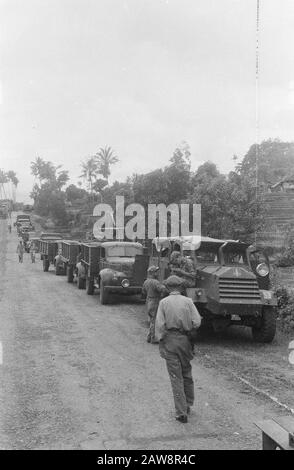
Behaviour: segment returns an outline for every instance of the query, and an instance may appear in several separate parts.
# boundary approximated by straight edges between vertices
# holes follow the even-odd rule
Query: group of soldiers
[[[183,423],[187,423],[190,410],[194,402],[194,386],[191,363],[193,356],[194,334],[201,324],[201,318],[192,300],[184,294],[187,287],[192,287],[195,282],[195,268],[191,258],[182,256],[180,252],[176,251],[171,254],[169,267],[171,274],[162,284],[159,280],[159,268],[151,265],[148,270],[148,277],[143,286],[143,293],[146,297],[146,305],[150,323],[147,341],[151,343],[159,343],[159,350],[161,357],[165,359],[173,393],[177,420]]]

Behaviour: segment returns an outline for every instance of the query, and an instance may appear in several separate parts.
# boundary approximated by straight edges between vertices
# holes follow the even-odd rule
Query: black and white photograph
[[[294,450],[294,0],[0,0],[0,451],[77,451],[79,456],[93,455],[96,466],[196,465],[201,451]]]

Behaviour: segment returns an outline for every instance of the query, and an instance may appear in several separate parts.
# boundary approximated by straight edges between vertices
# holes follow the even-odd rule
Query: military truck
[[[160,280],[166,279],[172,271],[177,275],[177,269],[173,269],[170,263],[171,253],[179,250],[183,258],[187,257],[192,261],[195,269],[194,281],[191,285],[191,275],[186,277],[190,280],[185,294],[193,300],[203,319],[203,325],[212,325],[215,331],[220,331],[231,325],[244,325],[252,328],[253,340],[264,343],[271,342],[274,338],[276,330],[276,307],[277,303],[274,293],[270,288],[270,267],[268,259],[264,253],[248,243],[231,240],[224,240],[201,237],[195,242],[191,241],[191,236],[174,238],[158,238],[153,240],[153,248],[151,263],[160,266]]]
[[[71,240],[62,240],[60,244],[60,250],[59,254],[55,257],[55,263],[56,275],[62,274],[66,274],[68,283],[72,283],[74,278],[74,271],[76,267],[77,259],[81,249],[79,241]]]
[[[2,206],[0,206],[0,219],[7,219],[8,215],[8,212],[6,207]]]
[[[99,270],[101,255],[101,248],[102,242],[96,241],[90,241],[81,243],[81,248],[80,265],[77,270],[77,282],[78,288],[82,289],[86,288],[86,293],[89,295],[93,295],[95,290],[95,283],[98,288],[99,286]]]
[[[110,241],[102,243],[101,247],[99,267],[99,278],[100,300],[102,304],[108,304],[113,295],[134,295],[142,293],[142,285],[147,276],[147,272],[149,261],[149,256],[141,243],[134,242]]]
[[[39,240],[39,246],[40,258],[43,262],[43,271],[48,272],[50,264],[55,265],[55,259],[58,253],[62,239],[62,237],[57,238],[56,235],[58,234],[42,234]]]
[[[79,273],[78,284],[82,288],[86,288],[86,292],[90,295],[94,293],[95,287],[99,288],[100,296],[100,300],[102,304],[107,304],[113,299],[115,295],[132,295],[141,294],[143,282],[146,280],[149,257],[142,245],[135,242],[112,241],[96,242],[81,243],[81,269]]]

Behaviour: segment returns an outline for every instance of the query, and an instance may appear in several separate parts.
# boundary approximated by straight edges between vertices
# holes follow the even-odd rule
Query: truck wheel
[[[43,258],[43,270],[44,272],[48,272],[49,268],[49,260]]]
[[[95,288],[94,285],[94,279],[92,278],[87,277],[86,282],[86,291],[88,295],[93,295],[94,293]]]
[[[264,307],[262,313],[261,322],[257,325],[252,327],[252,334],[254,341],[264,343],[270,343],[274,339],[276,330],[276,314],[273,308]]]
[[[77,283],[78,290],[79,289],[85,289],[85,279],[84,279],[80,276],[78,276]]]
[[[73,283],[73,266],[67,266],[66,272],[67,278],[67,282],[69,283]]]
[[[100,282],[100,301],[102,305],[109,303],[109,294],[106,290],[102,280]]]

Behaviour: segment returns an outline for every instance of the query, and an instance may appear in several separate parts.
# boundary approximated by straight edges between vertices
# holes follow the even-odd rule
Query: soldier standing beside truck
[[[147,271],[149,277],[145,281],[143,285],[142,290],[143,295],[146,295],[146,301],[147,311],[149,318],[149,331],[147,337],[147,342],[154,344],[158,342],[155,338],[155,325],[156,315],[160,299],[161,299],[162,295],[167,289],[158,281],[158,277],[159,267],[154,266],[150,266]]]

